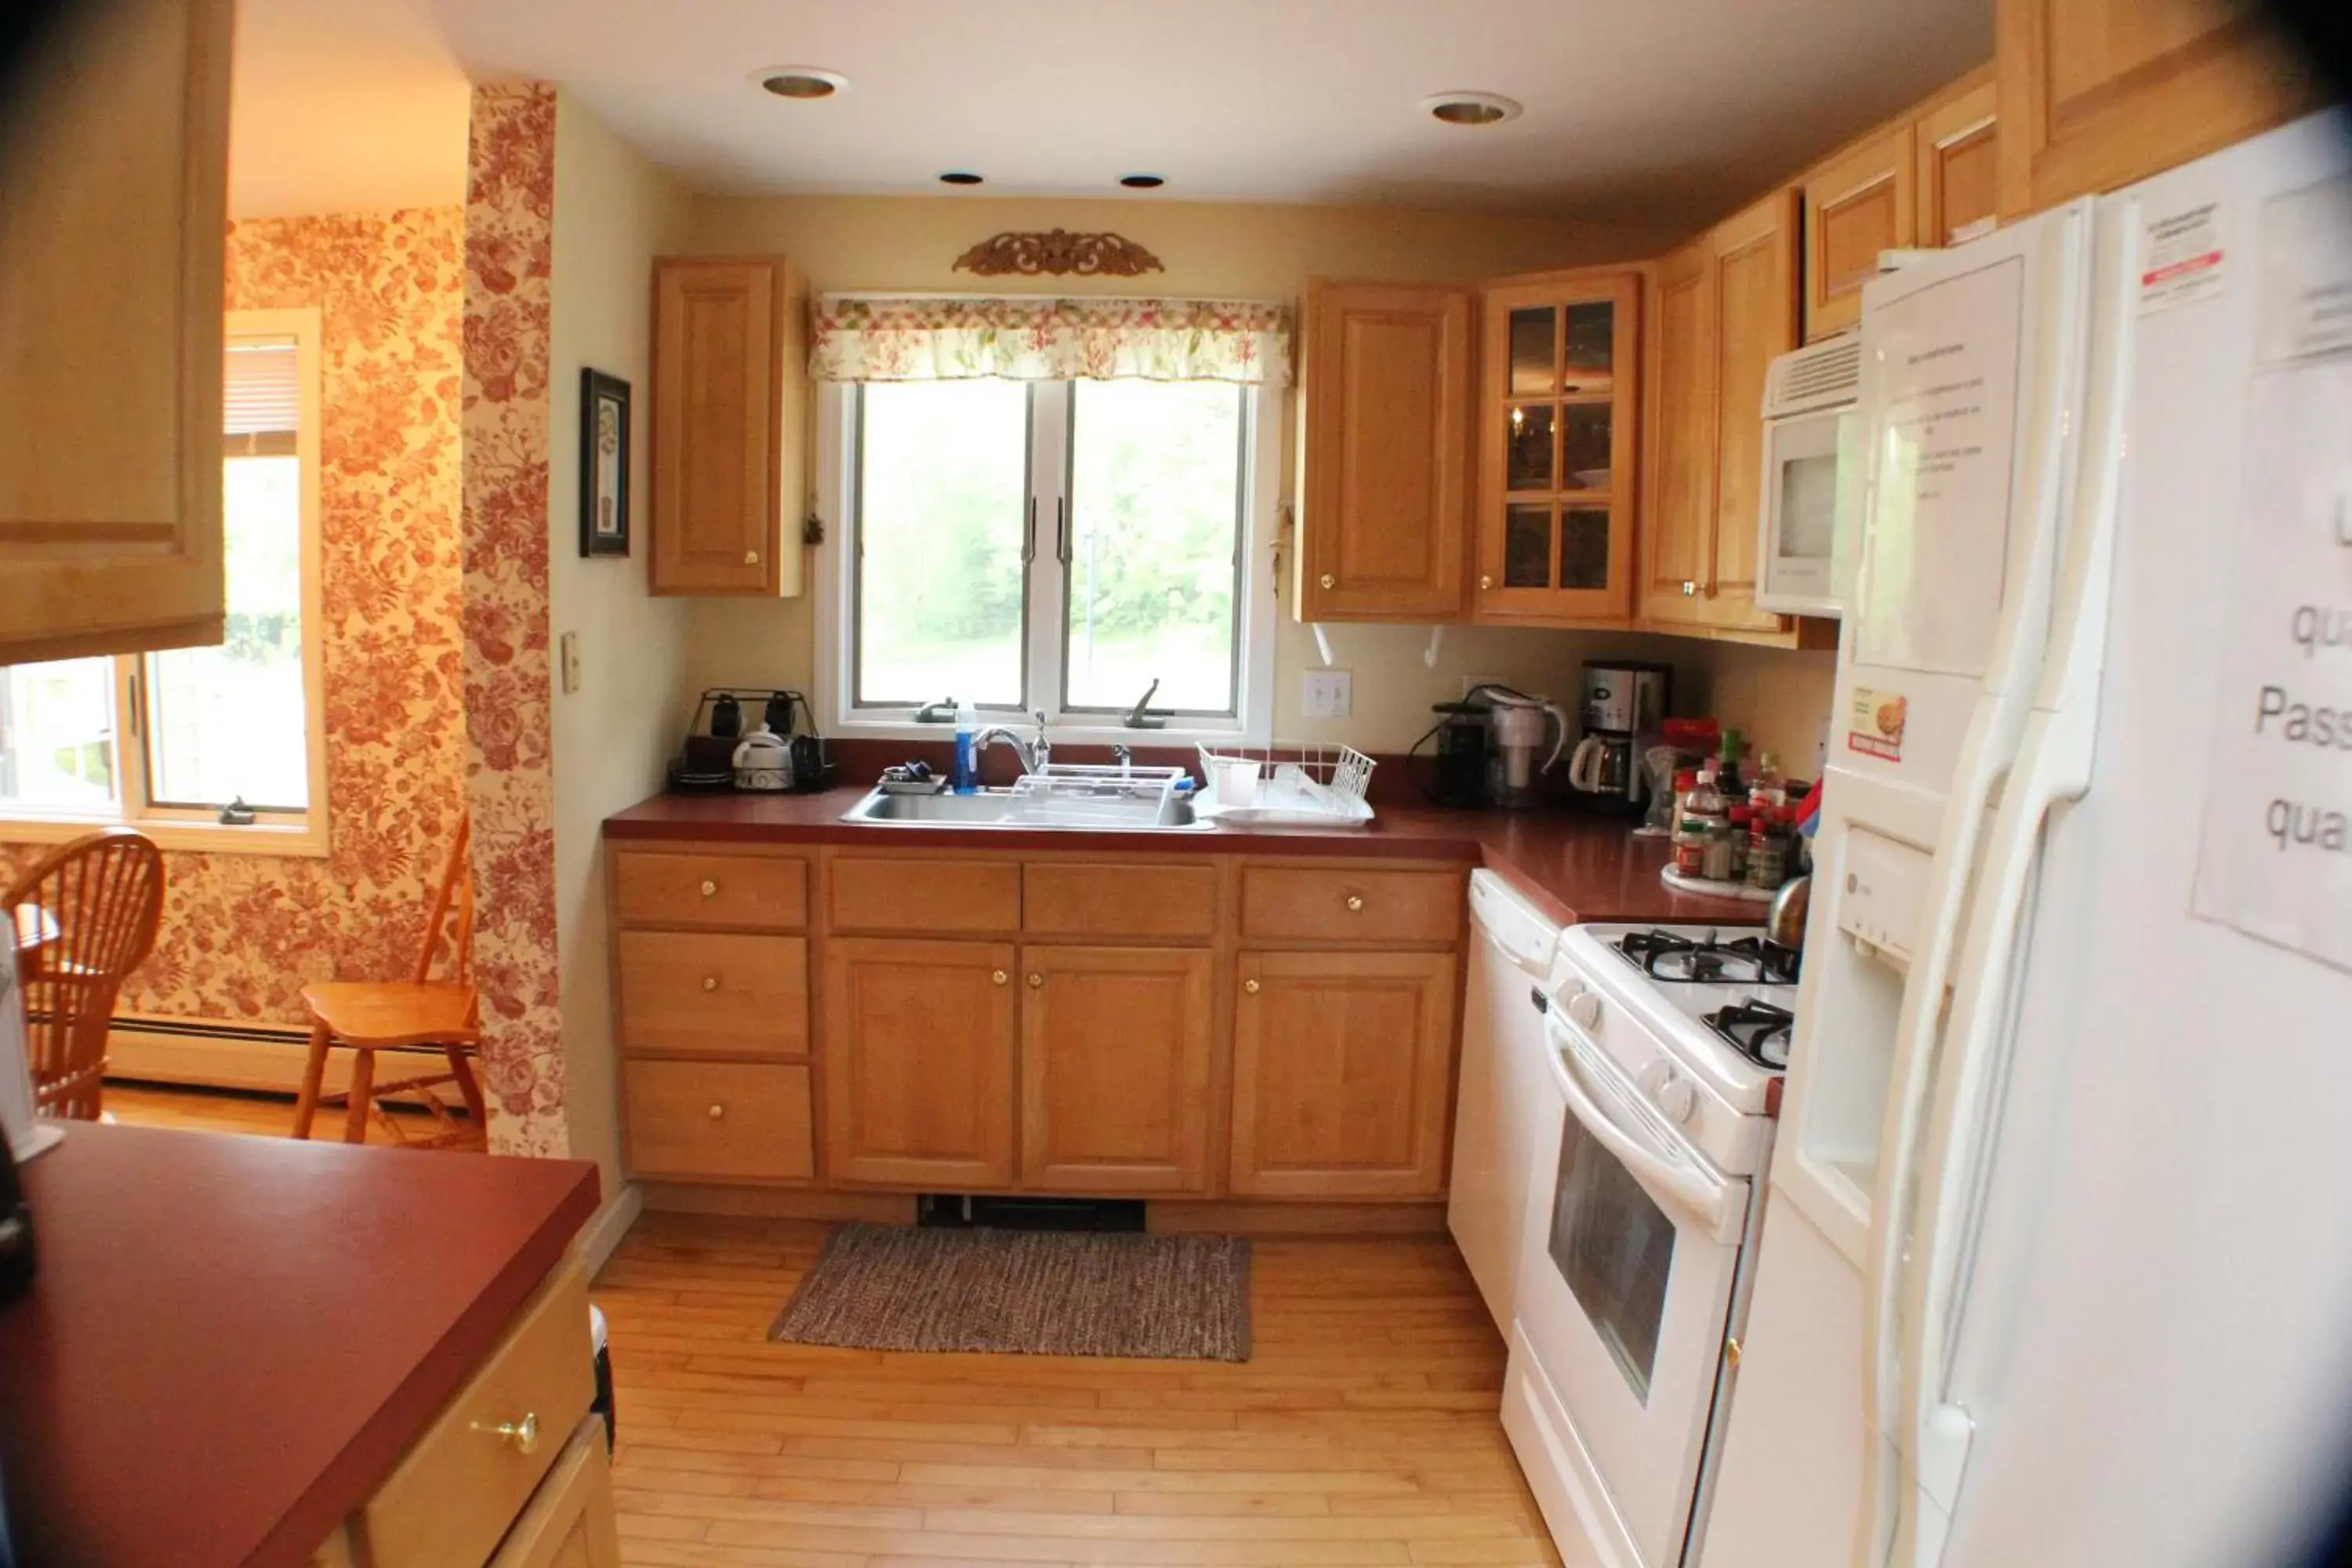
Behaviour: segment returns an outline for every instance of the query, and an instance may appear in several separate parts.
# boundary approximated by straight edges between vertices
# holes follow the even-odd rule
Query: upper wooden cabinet
[[[1655,269],[1654,322],[1650,336],[1641,608],[1644,620],[1669,624],[1702,624],[1707,602],[1702,596],[1711,559],[1715,517],[1716,353],[1714,245],[1712,236],[1704,236],[1660,260]]]
[[[1917,168],[1916,215],[1919,244],[1937,247],[1957,244],[1977,233],[1998,214],[1998,88],[1989,70],[1975,72],[1969,84],[1932,105],[1917,121],[1913,133]]]
[[[1616,268],[1558,273],[1491,285],[1483,292],[1475,607],[1479,621],[1547,625],[1624,621],[1632,616],[1634,560],[1636,424],[1638,420],[1641,272]]]
[[[0,166],[0,663],[220,642],[224,612],[221,497],[223,306],[232,0],[124,0],[111,6],[75,8],[43,58],[17,75]]]
[[[1853,326],[1860,319],[1862,288],[1876,272],[1881,251],[1913,245],[1916,234],[1916,171],[1913,154],[1913,128],[1907,121],[1877,133],[1813,169],[1801,179],[1804,208],[1804,334],[1809,342]]]
[[[801,520],[805,494],[806,396],[805,286],[789,260],[772,258],[660,258],[656,261],[651,445],[651,587],[656,595],[796,595],[802,585]]]
[[[2080,195],[2113,189],[2269,129],[2323,102],[2326,95],[2311,71],[2271,33],[2257,0],[1997,0],[1996,59],[2002,133],[1999,157],[1999,207],[2005,216],[2020,216]]]
[[[1299,415],[1302,510],[1296,608],[1306,621],[1452,619],[1464,612],[1471,409],[1472,296],[1458,289],[1308,279],[1305,298]]]

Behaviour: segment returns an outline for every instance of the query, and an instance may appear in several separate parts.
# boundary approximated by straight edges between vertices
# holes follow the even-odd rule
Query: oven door
[[[1670,1568],[1680,1560],[1705,1446],[1748,1206],[1748,1180],[1726,1176],[1684,1142],[1617,1067],[1555,1009],[1549,1018],[1547,1126],[1554,1131],[1528,1225],[1519,1274],[1518,1326],[1574,1431],[1570,1449],[1587,1457],[1610,1507],[1592,1518],[1548,1518],[1566,1561],[1617,1562],[1624,1555],[1608,1538],[1629,1538],[1643,1568]],[[1549,1462],[1521,1447],[1522,1464]]]
[[[1770,421],[1765,426],[1757,605],[1786,614],[1843,616],[1850,593],[1861,518],[1861,420],[1856,408],[1820,410]]]

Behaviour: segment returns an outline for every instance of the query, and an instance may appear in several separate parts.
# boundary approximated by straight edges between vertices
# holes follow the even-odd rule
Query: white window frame
[[[262,811],[249,826],[221,823],[215,808],[157,805],[152,800],[144,700],[149,655],[114,655],[113,770],[117,799],[112,811],[45,812],[13,805],[0,819],[0,840],[62,843],[102,826],[131,826],[168,849],[319,858],[330,853],[323,658],[324,626],[320,531],[320,311],[315,308],[229,310],[224,317],[225,337],[289,337],[296,340],[300,403],[295,450],[300,464],[300,572],[308,805],[301,812]]]
[[[1098,711],[1064,712],[1059,675],[1067,599],[1066,569],[1047,533],[1066,482],[1066,466],[1044,459],[1054,436],[1039,433],[1053,419],[1067,429],[1071,382],[1041,383],[1028,466],[1041,520],[1027,592],[1026,668],[1034,694],[1029,707],[1043,707],[1055,740],[1080,744],[1187,745],[1201,742],[1266,743],[1272,729],[1277,606],[1274,561],[1279,502],[1283,389],[1260,384],[1243,387],[1244,441],[1237,617],[1237,714],[1231,718],[1172,717],[1167,729],[1127,729],[1116,715]],[[827,522],[815,553],[815,707],[823,732],[874,740],[940,741],[950,734],[944,724],[915,722],[913,708],[858,708],[851,686],[853,661],[846,639],[855,625],[856,431],[851,407],[855,384],[821,383],[816,398],[816,476],[819,515]],[[1013,721],[992,710],[983,722]],[[1034,613],[1050,604],[1051,615]]]

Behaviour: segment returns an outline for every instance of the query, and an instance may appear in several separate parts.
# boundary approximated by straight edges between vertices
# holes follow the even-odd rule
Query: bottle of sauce
[[[1725,800],[1717,787],[1716,769],[1710,764],[1702,768],[1685,802],[1676,842],[1676,868],[1683,875],[1721,880],[1727,874],[1729,822]]]
[[[1696,814],[1699,773],[1692,769],[1676,773],[1675,785],[1676,801],[1672,827],[1673,865],[1679,875],[1696,878],[1703,874],[1706,842],[1705,824]]]

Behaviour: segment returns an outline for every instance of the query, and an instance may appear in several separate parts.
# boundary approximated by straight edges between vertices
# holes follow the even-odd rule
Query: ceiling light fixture
[[[811,100],[829,98],[847,89],[849,80],[841,73],[818,68],[795,65],[780,65],[764,68],[752,73],[751,80],[766,91],[780,98],[797,100]]]
[[[1437,94],[1422,100],[1421,107],[1433,118],[1445,124],[1462,127],[1483,127],[1502,123],[1520,116],[1524,106],[1510,98],[1486,91],[1454,91]]]
[[[983,175],[967,171],[951,171],[940,174],[938,177],[942,184],[960,186],[975,186],[983,184]]]
[[[1123,187],[1138,190],[1148,190],[1160,188],[1167,183],[1165,176],[1149,174],[1131,174],[1120,177],[1118,183]]]

